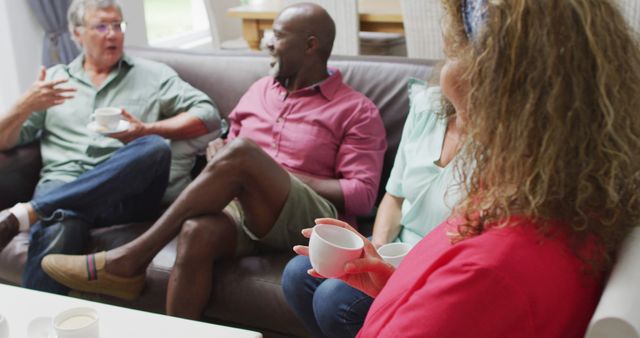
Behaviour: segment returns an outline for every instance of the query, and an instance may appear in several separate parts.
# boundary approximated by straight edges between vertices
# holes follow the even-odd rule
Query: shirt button
[[[272,145],[273,148],[276,148],[277,147],[277,143],[275,142],[273,142]]]
[[[279,117],[276,121],[278,123],[282,123],[283,121],[283,119]]]

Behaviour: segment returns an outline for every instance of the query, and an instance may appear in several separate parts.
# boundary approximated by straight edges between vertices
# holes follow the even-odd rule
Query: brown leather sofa
[[[221,262],[215,266],[214,287],[204,320],[259,331],[266,337],[308,336],[304,328],[289,308],[283,296],[280,285],[281,273],[287,261],[292,257],[292,252],[245,257]],[[381,194],[391,168],[408,108],[407,81],[409,77],[425,79],[430,78],[434,61],[386,57],[337,57],[330,60],[330,65],[341,70],[347,83],[370,98],[379,108],[385,125],[389,149],[385,156],[383,181],[380,186]],[[221,53],[209,54],[146,48],[128,48],[127,53],[169,64],[185,80],[206,93],[215,101],[224,116],[228,115],[249,85],[268,72],[269,57],[262,54],[237,54]],[[29,201],[37,180],[41,162],[37,143],[6,152],[0,152],[0,211],[19,201]],[[71,293],[75,296],[122,306],[163,313],[168,275],[175,258],[175,241],[167,245],[155,258],[147,270],[146,289],[138,300],[128,302],[96,295]],[[28,247],[28,236],[20,233],[0,254],[0,282],[11,284],[20,284]],[[86,252],[109,249],[127,242],[146,229],[149,224],[128,224],[93,230],[91,243]]]

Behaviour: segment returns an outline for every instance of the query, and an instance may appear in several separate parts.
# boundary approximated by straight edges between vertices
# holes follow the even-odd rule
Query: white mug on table
[[[97,313],[94,309],[81,307],[82,308],[73,308],[60,313],[53,318],[53,328],[56,333],[56,338],[99,338],[99,326]]]
[[[1,313],[0,315],[0,338],[9,338],[9,327],[7,319]]]

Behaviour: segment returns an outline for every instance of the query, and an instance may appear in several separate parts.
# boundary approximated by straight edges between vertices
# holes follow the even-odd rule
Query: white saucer
[[[129,128],[130,124],[128,121],[124,120],[120,120],[117,127],[113,130],[109,130],[102,126],[96,123],[96,121],[91,121],[87,126],[88,129],[94,132],[99,133],[104,135],[108,135],[125,131]]]
[[[52,317],[37,317],[30,321],[27,327],[27,338],[56,338],[56,334],[52,326]]]

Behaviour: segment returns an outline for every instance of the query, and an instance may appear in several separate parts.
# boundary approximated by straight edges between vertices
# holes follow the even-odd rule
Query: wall
[[[42,40],[44,36],[44,32],[36,18],[31,12],[26,0],[0,0],[0,45],[3,49],[0,53],[0,112],[6,111],[33,82],[37,76],[42,54]],[[128,23],[128,27],[125,44],[141,46],[147,45],[146,28],[144,18],[144,6],[142,0],[120,0]]]
[[[618,0],[620,3],[622,12],[630,26],[636,31],[636,33],[640,34],[640,1],[636,0]]]
[[[0,111],[4,111],[13,104],[22,92],[27,89],[36,78],[42,54],[42,41],[44,34],[35,17],[31,12],[26,1],[6,0],[0,0],[0,45],[2,49],[0,56]]]
[[[138,46],[146,46],[148,43],[144,11],[144,1],[140,0],[120,0],[124,15],[124,18],[127,23],[127,29],[125,41],[125,45]]]

